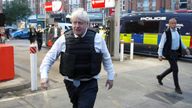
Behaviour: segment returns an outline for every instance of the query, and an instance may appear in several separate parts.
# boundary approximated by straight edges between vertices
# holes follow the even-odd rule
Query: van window
[[[142,21],[137,21],[133,22],[126,22],[120,27],[125,29],[124,30],[120,32],[129,33],[158,33],[159,27],[159,21],[146,21],[148,22]]]

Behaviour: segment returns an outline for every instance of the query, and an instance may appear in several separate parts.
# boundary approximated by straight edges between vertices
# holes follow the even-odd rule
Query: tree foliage
[[[28,5],[28,0],[14,0],[12,1],[6,0],[4,5],[3,7],[3,11],[6,17],[6,24],[11,24],[15,23],[19,20],[23,20],[27,18],[31,13],[31,11]]]

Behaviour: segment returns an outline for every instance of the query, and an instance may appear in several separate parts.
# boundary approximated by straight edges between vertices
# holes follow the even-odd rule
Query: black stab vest
[[[164,32],[166,33],[166,37],[167,39],[164,45],[163,52],[163,56],[167,58],[169,58],[171,53],[172,37],[172,36],[170,28],[169,28]],[[182,52],[181,43],[181,38],[180,41],[179,47],[177,51],[177,52],[180,57]]]
[[[72,79],[78,79],[91,78],[99,73],[101,69],[102,55],[102,53],[96,53],[94,45],[94,41],[96,32],[92,30],[88,29],[87,32],[83,38],[75,38],[72,30],[67,32],[65,32],[66,46],[66,51],[61,53],[60,64],[60,72],[63,76],[67,76]]]

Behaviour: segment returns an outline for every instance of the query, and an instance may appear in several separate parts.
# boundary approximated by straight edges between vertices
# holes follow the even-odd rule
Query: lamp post
[[[115,0],[115,14],[114,18],[115,16],[114,25],[115,26],[114,29],[115,27],[114,34],[114,58],[119,59],[120,55],[119,54],[119,39],[120,31],[119,33],[120,29],[120,0]]]

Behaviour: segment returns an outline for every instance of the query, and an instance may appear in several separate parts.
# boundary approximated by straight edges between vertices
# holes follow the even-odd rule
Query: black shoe
[[[162,80],[160,76],[161,75],[157,75],[157,77],[156,77],[158,80],[159,85],[163,85]]]
[[[180,88],[175,88],[175,92],[179,94],[182,94],[182,92]]]

